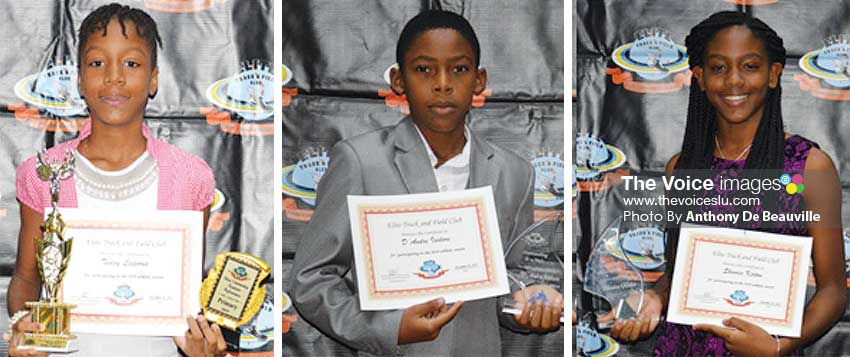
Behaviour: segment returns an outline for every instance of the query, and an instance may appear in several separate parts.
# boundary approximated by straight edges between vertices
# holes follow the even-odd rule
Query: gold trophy
[[[252,317],[260,311],[267,291],[262,283],[272,270],[268,263],[257,257],[248,254],[236,252],[225,252],[217,255],[215,259],[215,267],[209,273],[202,285],[200,293],[200,300],[202,312],[207,320],[216,323],[233,331],[237,331],[240,326],[250,321]]]
[[[37,265],[42,282],[42,291],[40,301],[25,303],[31,312],[32,319],[45,327],[45,331],[34,333],[25,333],[18,349],[32,349],[57,353],[65,353],[77,351],[76,336],[70,334],[70,310],[76,306],[60,302],[59,295],[63,278],[68,267],[73,239],[65,237],[65,224],[58,210],[60,180],[67,179],[73,174],[75,163],[74,155],[67,150],[63,161],[48,162],[46,149],[42,149],[37,155],[37,173],[39,178],[49,182],[51,196],[52,210],[41,226],[43,236],[35,238],[36,248],[35,252]]]

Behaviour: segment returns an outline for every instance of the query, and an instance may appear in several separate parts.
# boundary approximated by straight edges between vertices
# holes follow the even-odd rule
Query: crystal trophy
[[[539,301],[543,303],[551,303],[560,298],[563,302],[564,280],[564,266],[562,257],[564,250],[563,212],[558,212],[547,216],[534,223],[516,237],[508,246],[505,253],[506,261],[511,262],[519,262],[518,269],[509,269],[508,277],[511,294],[500,299],[502,312],[517,315],[521,314],[523,306],[527,304],[533,304]],[[563,315],[560,320],[563,324]]]
[[[623,223],[621,216],[606,227],[597,239],[588,259],[584,275],[584,290],[607,301],[613,311],[613,316],[617,319],[625,319],[637,316],[643,305],[645,287],[643,275],[634,261],[638,257],[663,264],[663,253],[664,245],[662,236],[660,244],[656,235],[647,235],[648,238],[642,238],[634,243],[624,244],[625,238],[635,236],[628,233],[647,228],[628,225]]]
[[[51,195],[51,211],[41,226],[43,236],[35,238],[35,251],[37,266],[42,282],[42,292],[40,300],[36,302],[26,302],[26,306],[31,310],[32,319],[45,327],[42,332],[25,333],[18,349],[30,349],[58,353],[69,353],[77,350],[76,336],[70,334],[70,311],[76,305],[61,302],[59,296],[63,279],[71,257],[72,239],[65,236],[65,224],[58,210],[60,181],[72,176],[76,161],[71,151],[66,151],[64,160],[48,162],[47,152],[44,148],[37,155],[37,174],[40,179],[48,181]]]

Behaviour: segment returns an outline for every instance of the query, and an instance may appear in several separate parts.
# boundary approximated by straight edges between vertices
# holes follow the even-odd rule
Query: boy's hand
[[[187,317],[186,320],[189,328],[184,336],[174,336],[174,343],[189,357],[214,357],[223,356],[226,349],[226,344],[220,328],[217,324],[209,324],[204,317],[199,315],[197,318]]]
[[[11,357],[17,357],[21,356],[32,357],[44,357],[48,356],[48,352],[42,352],[31,349],[17,349],[25,333],[39,332],[43,330],[42,326],[37,322],[32,322],[30,316],[25,316],[18,321],[12,328],[13,333],[12,336],[8,336],[9,343],[8,354]],[[6,333],[3,339],[7,339]]]
[[[412,306],[404,310],[399,328],[398,343],[400,345],[418,342],[429,341],[436,339],[439,335],[441,328],[453,319],[463,304],[463,301],[456,302],[453,306],[449,307],[441,297],[424,303]]]
[[[515,315],[515,320],[520,327],[534,332],[541,333],[553,331],[559,329],[561,325],[560,320],[563,314],[563,297],[557,290],[545,285],[533,285],[521,290],[515,292],[513,297],[517,304],[517,308],[523,309],[520,315]],[[529,303],[527,299],[539,294],[544,294],[546,297],[546,303],[541,299]]]

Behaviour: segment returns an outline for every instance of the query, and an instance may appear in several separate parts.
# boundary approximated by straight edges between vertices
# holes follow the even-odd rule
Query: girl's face
[[[763,42],[745,26],[737,25],[725,28],[717,32],[706,48],[703,66],[694,67],[693,71],[700,87],[716,110],[719,120],[734,124],[761,119],[764,109],[768,88],[776,88],[783,66],[779,63],[770,63]]]
[[[92,119],[103,124],[121,126],[143,120],[144,111],[149,97],[157,92],[158,69],[152,66],[151,51],[143,38],[138,35],[135,24],[131,21],[124,21],[126,37],[117,19],[113,19],[108,24],[105,35],[99,32],[93,33],[82,49],[78,86],[85,99]]]

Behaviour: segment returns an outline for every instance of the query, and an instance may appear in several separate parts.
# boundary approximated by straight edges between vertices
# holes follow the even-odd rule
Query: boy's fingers
[[[452,305],[450,309],[445,313],[438,315],[434,320],[438,327],[442,327],[453,319],[459,311],[463,304],[463,301],[458,301]]]
[[[534,307],[531,318],[531,327],[540,329],[543,312],[543,306],[542,302],[538,300],[534,305]]]
[[[542,316],[541,323],[541,328],[545,329],[547,330],[552,328],[553,326],[552,322],[553,320],[552,312],[555,310],[551,306],[547,304],[544,309]],[[554,319],[557,320],[557,318]]]
[[[515,315],[515,319],[517,323],[523,326],[527,326],[529,321],[531,306],[533,305],[526,304],[523,304],[516,306],[522,308],[522,312],[518,315]]]
[[[445,300],[442,298],[437,298],[423,303],[411,306],[410,310],[417,316],[427,315],[432,312],[439,312],[445,304]]]

